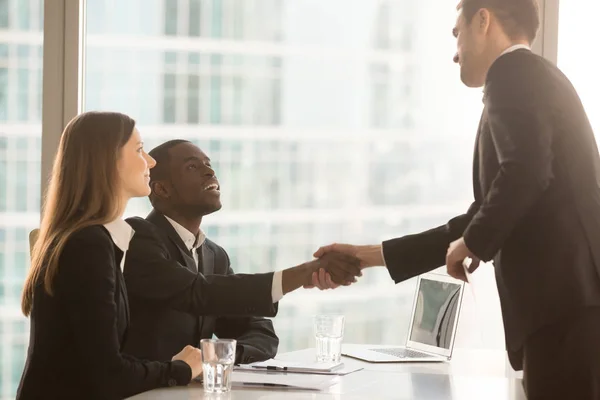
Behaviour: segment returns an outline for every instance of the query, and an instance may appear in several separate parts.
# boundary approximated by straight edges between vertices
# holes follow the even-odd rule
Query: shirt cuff
[[[282,277],[282,271],[278,271],[273,274],[272,289],[271,293],[272,297],[272,301],[273,303],[277,303],[279,301],[283,298]]]
[[[383,243],[382,242],[380,247],[381,249],[381,255],[383,263],[383,266],[387,267],[387,264],[385,258]]]

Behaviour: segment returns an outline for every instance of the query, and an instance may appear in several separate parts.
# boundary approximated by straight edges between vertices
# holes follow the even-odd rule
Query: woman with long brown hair
[[[75,117],[67,126],[62,135],[45,200],[39,235],[32,252],[32,264],[22,295],[22,312],[31,318],[31,331],[27,360],[16,399],[117,399],[162,386],[185,385],[202,370],[199,349],[188,346],[175,356],[171,362],[155,362],[141,361],[120,352],[128,329],[129,310],[122,269],[133,230],[121,217],[130,198],[149,195],[149,170],[156,162],[144,152],[140,135],[132,118],[119,113],[89,112]]]

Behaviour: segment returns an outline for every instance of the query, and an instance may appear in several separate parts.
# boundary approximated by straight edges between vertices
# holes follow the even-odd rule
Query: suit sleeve
[[[222,338],[232,338],[237,340],[236,359],[237,364],[266,360],[275,357],[278,348],[279,340],[274,330],[272,322],[268,319],[255,317],[218,317],[215,323],[215,336]],[[233,275],[234,273],[230,266],[230,262],[228,257],[224,250],[220,249],[226,266],[226,271],[227,275]]]
[[[552,131],[548,117],[541,114],[539,104],[526,103],[522,100],[499,94],[495,103],[492,91],[488,108],[488,119],[491,135],[499,163],[499,169],[481,206],[464,233],[465,244],[477,257],[484,261],[490,261],[499,250],[513,229],[533,206],[547,188],[552,178]],[[514,96],[520,96],[516,90]]]
[[[218,275],[206,276],[192,272],[172,259],[160,236],[148,222],[140,219],[129,219],[128,222],[133,226],[135,233],[130,243],[124,270],[124,275],[128,292],[140,298],[190,314],[207,316],[211,315],[246,316],[275,316],[277,312],[277,305],[272,303],[271,292],[273,273],[253,274],[238,274],[230,276]]]
[[[453,218],[446,224],[420,233],[389,240],[382,243],[385,262],[392,279],[398,283],[435,269],[445,264],[445,256],[450,243],[460,238],[478,210],[479,206],[477,202],[473,202],[466,213]]]
[[[57,281],[60,286],[60,296],[64,296],[64,303],[73,334],[73,345],[80,355],[79,359],[73,361],[80,364],[79,368],[85,370],[91,386],[89,390],[91,398],[105,399],[122,398],[162,386],[185,385],[191,381],[191,368],[183,361],[167,362],[154,362],[142,361],[120,353],[120,342],[117,330],[117,307],[115,301],[116,279],[116,269],[112,244],[108,238],[100,235],[93,235],[89,237],[72,238],[61,255],[59,275]]]

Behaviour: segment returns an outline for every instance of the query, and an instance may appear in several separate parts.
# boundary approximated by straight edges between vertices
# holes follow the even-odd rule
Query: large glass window
[[[369,0],[285,1],[279,0],[129,1],[128,15],[142,15],[146,25],[139,26],[131,19],[126,30],[110,21],[121,12],[112,0],[88,0],[86,88],[85,110],[110,109],[128,113],[137,120],[148,149],[170,139],[183,138],[196,142],[212,159],[222,185],[223,210],[204,219],[203,228],[210,238],[227,250],[236,272],[260,272],[282,269],[308,260],[318,246],[334,241],[370,243],[430,228],[467,209],[472,197],[471,178],[472,150],[481,107],[481,91],[470,91],[460,83],[458,67],[451,62],[456,48],[451,32],[456,16],[455,4],[440,0]],[[414,281],[395,286],[384,269],[370,270],[358,285],[333,292],[299,291],[285,298],[274,321],[284,351],[312,346],[312,314],[335,311],[347,315],[346,342],[399,344],[405,341],[414,291]],[[131,202],[127,215],[146,215],[151,207],[145,198]]]
[[[594,16],[600,12],[600,3],[591,1],[586,3],[574,1],[560,1],[558,55],[558,65],[571,81],[575,87],[582,101],[597,137],[600,133],[600,77],[597,73],[600,69],[600,59],[595,48],[587,48],[582,44],[597,37],[597,28]]]
[[[24,280],[29,264],[28,232],[39,225],[41,150],[42,34],[43,0],[0,0],[0,365],[0,399],[14,399],[24,365],[28,340],[29,325],[20,312],[20,298]]]

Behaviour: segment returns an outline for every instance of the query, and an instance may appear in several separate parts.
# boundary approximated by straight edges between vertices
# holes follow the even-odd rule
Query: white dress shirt
[[[173,227],[192,254],[197,267],[199,266],[199,258],[197,250],[206,241],[206,236],[201,229],[197,237],[191,232],[177,222],[165,215],[165,217]],[[283,297],[282,278],[282,271],[278,271],[273,274],[272,289],[271,293],[273,303],[278,302]]]
[[[132,236],[133,238],[134,231],[132,227],[126,222],[123,219],[119,218],[104,225],[104,226],[108,231],[113,241],[118,248],[124,253],[120,264],[121,272],[124,268],[125,258]]]
[[[199,264],[199,258],[198,254],[197,249],[200,248],[205,241],[207,237],[201,229],[197,237],[191,232],[181,225],[172,219],[165,215],[165,217],[170,223],[178,234],[184,243],[187,249],[191,252],[195,262],[197,268]]]
[[[511,46],[503,51],[500,56],[501,56],[514,51],[516,50],[523,49],[531,50],[531,49],[528,45],[522,44],[518,44]]]

